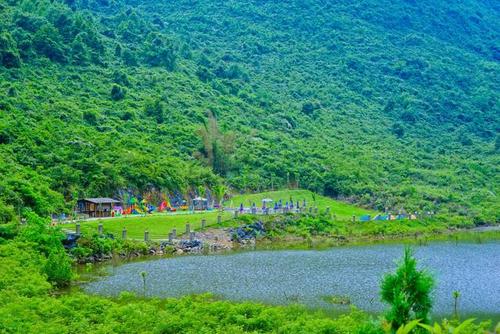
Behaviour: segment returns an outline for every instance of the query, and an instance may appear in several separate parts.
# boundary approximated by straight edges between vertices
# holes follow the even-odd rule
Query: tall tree
[[[199,153],[198,156],[219,175],[225,175],[230,168],[230,162],[231,156],[234,151],[234,141],[235,137],[233,133],[222,133],[219,129],[217,120],[213,113],[209,111],[207,120],[203,127],[200,128],[198,132],[202,142],[202,148]]]
[[[227,190],[226,186],[222,184],[218,184],[220,185],[216,185],[213,190],[217,202],[219,206],[221,205]]]

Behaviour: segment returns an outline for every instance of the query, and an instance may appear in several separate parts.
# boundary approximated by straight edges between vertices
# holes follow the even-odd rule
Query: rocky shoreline
[[[116,253],[102,254],[96,254],[76,260],[79,264],[105,262],[112,259],[116,256],[122,259],[128,259],[137,258],[143,256],[155,256],[212,253],[218,253],[232,250],[235,248],[241,248],[254,247],[256,243],[256,238],[265,236],[264,224],[260,221],[256,223],[245,225],[235,228],[213,228],[191,233],[188,239],[182,238],[177,238],[170,241],[163,241],[137,242],[137,249],[126,251],[122,250]]]

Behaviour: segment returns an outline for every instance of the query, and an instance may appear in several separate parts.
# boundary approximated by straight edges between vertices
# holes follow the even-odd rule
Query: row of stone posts
[[[189,223],[186,223],[185,230],[185,235],[189,236],[189,240],[192,241],[195,239],[195,232],[191,231],[191,227]],[[177,230],[174,228],[168,235],[169,242],[171,242],[177,238]],[[75,234],[80,235],[81,233],[81,224],[76,222],[75,229]],[[144,234],[144,241],[149,241],[150,239],[149,231],[145,229]],[[207,225],[206,219],[201,219],[201,230],[205,230]],[[103,224],[99,222],[98,227],[98,234],[101,235],[103,234]],[[124,227],[122,231],[122,238],[123,240],[127,239],[127,229]],[[217,219],[217,224],[221,225],[222,221],[222,216],[218,214]]]

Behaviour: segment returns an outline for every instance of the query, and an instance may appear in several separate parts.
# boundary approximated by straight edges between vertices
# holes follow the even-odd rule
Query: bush
[[[0,292],[7,291],[22,296],[32,297],[33,296],[42,295],[51,289],[51,285],[47,282],[45,274],[40,270],[43,265],[45,260],[43,256],[34,248],[32,243],[11,241],[4,245],[0,245]],[[0,297],[0,315],[1,313],[4,300]],[[2,331],[1,326],[2,321],[0,321],[0,332]]]
[[[85,235],[78,239],[77,244],[77,248],[82,248],[78,250],[77,249],[76,254],[80,254],[85,256],[94,255],[101,256],[106,255],[110,255],[116,247],[119,242],[112,238],[106,236],[102,236],[95,234],[89,237]]]
[[[144,107],[145,114],[150,117],[156,118],[155,119],[158,124],[159,123],[163,123],[165,120],[165,113],[163,103],[160,99],[155,99],[157,100],[147,100]]]
[[[82,260],[87,258],[92,255],[92,249],[87,247],[80,246],[74,247],[76,248],[71,249],[70,254],[78,260]]]
[[[8,68],[20,67],[21,61],[18,49],[15,41],[12,37],[10,33],[6,32],[0,33],[0,64],[5,67]]]
[[[148,246],[145,242],[139,241],[125,240],[121,245],[120,249],[119,250],[124,253],[125,256],[130,256],[134,253],[137,253],[141,255],[147,255],[149,251],[149,247]]]
[[[392,132],[399,138],[402,138],[404,135],[404,129],[403,125],[399,123],[395,123],[392,128]]]
[[[120,86],[115,84],[116,85],[113,85],[111,92],[111,99],[115,101],[121,100],[125,97],[126,93],[126,90]]]
[[[4,224],[12,221],[15,220],[16,215],[13,206],[8,205],[4,204],[0,199],[0,224]]]
[[[71,261],[62,247],[58,248],[52,249],[47,259],[44,269],[45,274],[47,275],[48,281],[59,287],[69,286],[72,276],[71,265]]]
[[[84,121],[90,125],[91,125],[95,126],[97,123],[98,115],[96,111],[91,110],[87,110],[83,112],[83,117]]]

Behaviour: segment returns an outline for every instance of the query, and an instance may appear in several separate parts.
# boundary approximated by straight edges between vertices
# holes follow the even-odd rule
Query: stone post
[[[206,219],[202,219],[201,222],[201,228],[203,231],[206,227]]]
[[[78,235],[80,235],[81,231],[81,227],[80,223],[77,223],[75,227],[75,233]]]
[[[103,224],[101,223],[99,224],[98,225],[98,234],[101,235],[103,234]]]
[[[144,233],[144,241],[147,241],[145,242],[149,241],[149,231],[146,230]]]
[[[352,217],[352,222],[355,223],[356,221],[356,217],[354,214]]]
[[[238,218],[238,210],[235,210],[234,213],[234,218]]]
[[[314,212],[316,214],[318,214],[318,209],[319,208],[315,207]]]
[[[190,225],[188,222],[186,225],[186,234],[188,234],[189,236],[190,230]]]
[[[175,228],[171,230],[173,231],[171,232],[173,240],[174,238],[175,240],[177,236],[176,233],[176,229]]]
[[[168,241],[171,242],[173,241],[173,234],[171,231],[168,235]]]
[[[217,217],[217,224],[219,224],[219,226],[222,222],[222,217],[223,216],[219,215]]]
[[[123,228],[122,233],[122,238],[124,241],[127,237],[127,232],[126,228]]]
[[[194,241],[195,237],[195,232],[190,232],[189,235],[189,241],[192,242]]]

